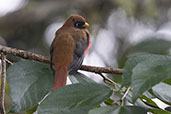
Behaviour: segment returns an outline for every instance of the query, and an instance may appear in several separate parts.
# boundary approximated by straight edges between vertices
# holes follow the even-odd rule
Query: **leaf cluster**
[[[155,114],[169,114],[170,112],[162,109],[152,100],[157,98],[166,104],[171,105],[171,57],[169,56],[150,54],[140,54],[135,56],[131,56],[127,61],[124,67],[123,71],[122,80],[122,84],[117,83],[117,84],[113,86],[105,84],[100,84],[81,73],[76,73],[69,76],[69,78],[73,84],[68,85],[64,87],[60,88],[55,91],[52,91],[53,85],[54,76],[49,67],[49,66],[38,62],[28,61],[24,61],[18,62],[10,66],[7,71],[7,81],[10,87],[10,95],[12,100],[12,104],[11,108],[9,112],[14,113],[22,112],[26,111],[27,114],[31,114],[36,111],[39,114],[126,114],[124,113],[133,114],[146,114],[147,112],[151,112]],[[129,91],[128,88],[132,88]]]

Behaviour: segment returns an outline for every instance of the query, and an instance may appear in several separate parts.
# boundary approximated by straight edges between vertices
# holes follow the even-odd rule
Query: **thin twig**
[[[101,73],[98,73],[103,79],[104,82],[113,86],[116,84],[114,81],[109,78],[108,78]]]
[[[4,104],[5,88],[6,80],[6,58],[4,53],[1,53],[1,62],[2,66],[1,71],[1,90],[0,103],[0,108],[1,114],[6,114]]]
[[[18,56],[22,58],[36,61],[48,64],[50,63],[49,58],[49,57],[41,55],[36,54],[31,52],[26,51],[14,48],[12,48],[0,45],[0,52],[2,52],[6,54],[10,54],[16,56]],[[80,70],[89,71],[87,72],[101,73],[105,73],[120,74],[120,76],[123,72],[122,69],[117,68],[101,67],[92,66],[82,65],[82,68],[81,66]]]
[[[129,91],[130,91],[131,87],[128,87],[125,91],[123,95],[120,99],[113,102],[112,104],[115,104],[120,101],[120,105],[123,106],[124,102],[123,102],[125,98]]]
[[[113,92],[124,93],[125,91],[124,90],[114,89],[113,88]]]
[[[14,64],[10,61],[11,60],[6,59],[5,60],[6,62],[12,65]]]
[[[121,98],[122,102],[123,101],[131,88],[132,87],[128,87],[125,92],[123,96]]]
[[[123,96],[122,96],[120,100],[121,102],[121,106],[125,105],[124,104],[124,100],[126,96],[131,88],[132,87],[128,87],[125,92]]]
[[[12,65],[13,63],[9,60],[6,58],[5,57],[5,61],[10,64]],[[0,55],[0,60],[1,58],[1,53]]]

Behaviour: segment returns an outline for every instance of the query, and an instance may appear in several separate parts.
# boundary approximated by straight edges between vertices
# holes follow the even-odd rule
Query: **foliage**
[[[70,76],[69,77],[73,84],[57,89],[59,90],[53,91],[51,90],[53,86],[53,74],[49,68],[49,66],[38,62],[28,61],[24,61],[18,62],[10,66],[7,71],[7,80],[10,87],[10,90],[12,102],[12,106],[10,112],[15,113],[26,111],[29,114],[33,113],[36,109],[38,114],[75,114],[79,113],[84,114],[110,114],[141,113],[143,114],[149,111],[157,114],[158,111],[164,113],[170,113],[166,110],[163,110],[151,99],[156,98],[160,100],[169,105],[171,104],[171,87],[170,83],[168,83],[171,78],[171,61],[171,57],[169,56],[149,54],[141,54],[134,56],[130,57],[125,65],[123,75],[122,74],[123,81],[122,85],[109,86],[102,84],[97,83],[88,77],[81,73],[77,73]],[[119,100],[113,99],[113,95],[117,93]],[[126,101],[132,104],[132,106],[127,105]],[[131,90],[126,90],[131,86]]]
[[[11,12],[4,16],[0,17],[0,42],[1,44],[40,53],[47,56],[49,52],[49,46],[44,38],[45,36],[49,40],[54,38],[55,30],[54,33],[47,34],[52,28],[56,30],[57,26],[51,28],[52,25],[61,23],[69,14],[78,13],[84,16],[91,26],[90,29],[93,41],[89,56],[98,54],[98,56],[104,64],[106,66],[121,66],[124,72],[122,76],[122,84],[117,83],[115,86],[98,84],[93,80],[83,74],[79,73],[69,76],[70,79],[73,85],[68,85],[56,91],[52,92],[51,89],[53,85],[53,75],[48,65],[43,64],[31,61],[23,61],[15,63],[19,59],[14,56],[8,56],[9,60],[14,62],[14,64],[8,68],[7,77],[7,81],[10,87],[10,93],[12,104],[10,112],[16,113],[26,111],[27,114],[31,114],[38,109],[38,114],[43,112],[46,108],[48,112],[51,105],[53,105],[53,113],[57,113],[55,109],[61,108],[58,113],[75,113],[102,114],[110,113],[118,114],[129,113],[131,114],[149,111],[155,114],[169,114],[168,110],[161,109],[161,107],[152,100],[157,99],[171,106],[171,97],[170,58],[169,56],[163,56],[170,54],[171,43],[169,34],[171,24],[169,24],[171,19],[170,5],[171,1],[169,0],[97,0],[80,0],[73,1],[47,0],[26,0],[17,11]],[[123,100],[119,100],[121,99],[129,85],[131,89]],[[109,39],[113,46],[108,46],[113,49],[106,48],[104,44],[109,45],[105,42]],[[138,55],[127,58],[128,56],[137,54],[138,53],[152,53],[150,54]],[[113,75],[116,81],[119,82],[116,75]],[[104,37],[106,39],[101,41],[100,36]],[[108,50],[113,50],[109,53],[105,54]],[[127,106],[127,104],[131,103],[133,106]],[[98,45],[100,41],[103,45]],[[76,91],[76,95],[71,92]],[[132,43],[134,40],[139,42]],[[100,46],[100,52],[97,51]],[[61,100],[60,102],[54,101],[56,100]],[[70,90],[74,87],[74,91]],[[5,104],[8,105],[7,101],[8,97]],[[170,109],[170,106],[165,109]],[[154,54],[161,54],[159,55],[152,55]],[[72,95],[70,97],[68,93]],[[80,100],[85,102],[79,102]],[[121,78],[120,74],[118,77]],[[103,35],[98,35],[104,33]],[[109,58],[106,57],[107,54]]]

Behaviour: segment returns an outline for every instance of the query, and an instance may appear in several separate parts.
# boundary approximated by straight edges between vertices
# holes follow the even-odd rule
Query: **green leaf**
[[[19,112],[27,110],[32,108],[38,104],[51,89],[53,86],[53,79],[54,77],[50,71],[49,66],[38,62],[28,61],[23,61],[16,63],[9,67],[7,71],[7,81],[10,87],[10,93],[12,101],[12,107],[10,112]]]
[[[133,88],[133,101],[134,101],[143,93],[147,90],[151,88],[155,85],[166,79],[171,78],[171,57],[167,56],[161,56],[159,55],[155,58],[151,58],[138,64],[133,70],[132,81],[131,85]]]
[[[146,114],[148,110],[141,107],[135,106],[125,106],[121,107],[111,106],[106,106],[108,107],[95,108],[97,109],[90,110],[88,114]]]
[[[111,106],[114,100],[113,100],[110,98],[109,98],[103,102],[107,105],[110,105]]]
[[[136,106],[142,107],[146,109],[152,108],[154,108],[148,105],[144,103],[146,102],[143,102],[139,97],[134,103],[132,100],[132,90],[131,92],[130,90],[126,96],[126,100],[130,103]]]
[[[169,85],[171,85],[171,78],[169,79],[167,79],[163,81],[165,83]]]
[[[129,59],[124,69],[123,80],[123,85],[130,86],[130,83],[133,89],[133,93],[132,100],[134,101],[143,93],[147,90],[151,88],[155,85],[166,79],[167,79],[171,78],[171,57],[167,56],[157,55],[148,54],[146,55],[140,55],[132,57]]]
[[[127,51],[130,53],[143,52],[145,52],[155,54],[168,54],[169,51],[171,47],[171,41],[167,40],[163,40],[161,37],[161,39],[151,38],[146,40],[145,40],[128,49]]]
[[[171,105],[171,85],[166,84],[161,82],[162,83],[160,83],[152,88],[152,91],[155,96],[164,102],[170,105]]]
[[[38,105],[34,106],[33,108],[26,111],[26,114],[32,114],[37,110],[38,106]]]
[[[165,110],[155,109],[150,109],[150,111],[154,114],[169,114],[171,113]]]
[[[114,114],[114,111],[119,107],[117,106],[107,106],[105,107],[96,108],[91,110],[90,110],[88,114]]]
[[[131,81],[134,67],[141,62],[146,60],[149,59],[155,58],[158,56],[156,55],[147,54],[149,55],[143,55],[139,54],[141,55],[132,56],[130,57],[126,63],[126,64],[123,70],[123,74],[122,77],[123,81],[122,85],[127,87],[130,86],[131,86]]]
[[[70,85],[60,88],[56,91],[55,91],[51,94],[39,105],[38,110],[38,114],[87,114],[88,110],[93,108],[97,106],[99,104],[104,101],[111,96],[112,92],[112,90],[110,90],[110,88],[100,84],[94,83],[76,83],[78,84],[74,84]]]
[[[157,104],[151,99],[149,98],[144,95],[140,96],[140,97],[143,102],[146,102],[144,103],[155,108],[159,108]]]
[[[127,60],[126,56],[127,57],[131,56],[129,55],[134,55],[138,53],[148,53],[155,54],[168,55],[170,52],[171,45],[171,41],[165,40],[161,37],[160,39],[156,38],[155,38],[149,37],[151,38],[145,38],[148,40],[144,40],[141,42],[128,48],[127,49],[124,53],[123,56],[119,58],[119,62],[120,66],[119,64],[120,68],[124,67],[122,66],[125,65],[125,60]]]
[[[70,79],[72,83],[81,83],[90,82],[94,82],[95,84],[95,81],[81,73],[77,72],[78,73],[75,73],[71,75],[69,75],[69,79]]]

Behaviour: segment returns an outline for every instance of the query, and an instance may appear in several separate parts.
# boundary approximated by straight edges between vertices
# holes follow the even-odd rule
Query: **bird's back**
[[[56,55],[53,55],[52,62],[57,64],[54,65],[56,66],[54,67],[59,67],[64,65],[67,66],[71,63],[73,59],[73,55],[75,44],[74,40],[70,32],[64,31],[61,29],[58,32],[57,30],[56,36],[54,40],[52,46],[53,44],[53,51],[55,52],[52,52]]]

